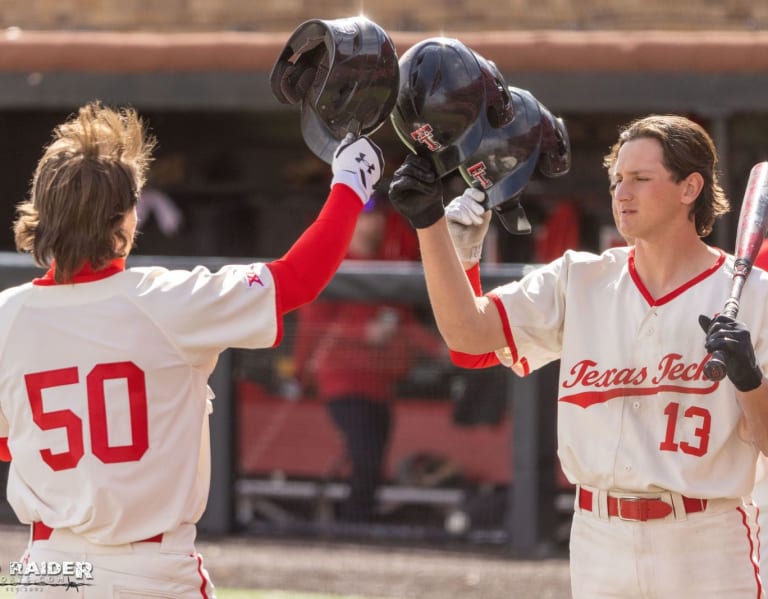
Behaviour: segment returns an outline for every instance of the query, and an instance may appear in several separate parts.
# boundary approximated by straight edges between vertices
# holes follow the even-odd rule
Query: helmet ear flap
[[[494,79],[495,89],[489,91],[488,97],[487,116],[488,121],[491,126],[496,129],[504,126],[510,122],[514,116],[514,111],[509,91],[504,83]]]
[[[562,119],[554,117],[547,109],[542,107],[542,145],[538,168],[544,176],[553,178],[569,173],[571,162],[571,152],[568,132]]]
[[[492,128],[497,129],[506,125],[511,121],[514,116],[514,110],[510,93],[503,76],[494,62],[486,59],[480,55],[477,55],[478,61],[481,66],[485,83],[486,113],[488,121]]]

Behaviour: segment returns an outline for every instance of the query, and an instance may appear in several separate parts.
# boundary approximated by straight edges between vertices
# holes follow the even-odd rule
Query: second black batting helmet
[[[488,207],[496,212],[506,229],[512,233],[530,233],[530,226],[519,202],[520,197],[537,167],[540,174],[550,178],[566,174],[570,168],[570,147],[568,133],[562,120],[553,116],[529,91],[520,88],[508,87],[511,118],[504,126],[486,128],[480,144],[474,153],[466,158],[458,168],[466,183],[482,188],[486,193]]]
[[[387,119],[395,102],[399,77],[398,60],[393,41],[380,26],[363,16],[331,20],[309,20],[300,25],[292,34],[272,69],[270,80],[273,93],[278,100],[284,103],[301,105],[301,129],[304,140],[310,150],[327,163],[331,163],[335,149],[349,131],[357,135],[373,133]]]
[[[506,229],[513,233],[530,233],[530,225],[520,204],[519,197],[536,169],[548,178],[566,174],[570,167],[570,148],[567,130],[562,120],[554,117],[528,90],[507,86],[497,66],[456,39],[439,37],[425,40],[411,47],[399,60],[400,78],[397,99],[391,118],[394,128],[405,145],[414,152],[431,159],[439,176],[443,176],[457,168],[467,183],[483,189],[487,195],[487,206],[496,212]]]

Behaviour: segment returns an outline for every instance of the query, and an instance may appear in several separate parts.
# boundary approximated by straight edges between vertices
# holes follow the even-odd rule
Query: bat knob
[[[703,373],[706,378],[711,381],[720,381],[724,379],[726,375],[726,367],[724,362],[718,355],[713,355],[704,366]]]

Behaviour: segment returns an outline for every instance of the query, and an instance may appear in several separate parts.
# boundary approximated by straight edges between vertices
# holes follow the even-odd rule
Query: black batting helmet
[[[280,102],[290,104],[301,103],[301,131],[306,144],[318,157],[330,164],[339,141],[349,132],[359,135],[373,133],[387,119],[395,103],[399,75],[397,54],[392,40],[380,26],[364,17],[353,17],[333,20],[309,20],[300,25],[292,34],[273,67],[270,78],[273,93]]]
[[[422,41],[405,52],[399,61],[400,77],[397,100],[391,118],[394,128],[405,145],[414,152],[431,159],[441,177],[457,168],[467,183],[486,191],[488,208],[495,211],[507,230],[514,233],[530,233],[530,227],[518,199],[537,167],[540,173],[550,178],[567,173],[570,167],[570,148],[567,130],[562,120],[554,117],[528,90],[507,86],[497,66],[456,39],[438,37]]]
[[[452,38],[437,37],[424,40],[411,47],[399,60],[400,79],[396,103],[391,118],[395,131],[406,146],[416,153],[433,160],[438,175],[442,176],[454,170],[477,150],[487,129],[500,126],[509,120],[509,99],[503,79],[495,65],[474,52],[460,41]]]

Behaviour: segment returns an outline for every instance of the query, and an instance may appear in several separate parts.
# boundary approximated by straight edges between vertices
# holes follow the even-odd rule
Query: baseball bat
[[[724,305],[722,314],[735,319],[739,312],[741,296],[744,284],[750,272],[768,230],[768,160],[755,164],[751,169],[739,216],[734,254],[735,261],[730,294]],[[719,350],[714,352],[705,365],[703,372],[706,378],[713,381],[721,381],[727,375],[723,353]]]

